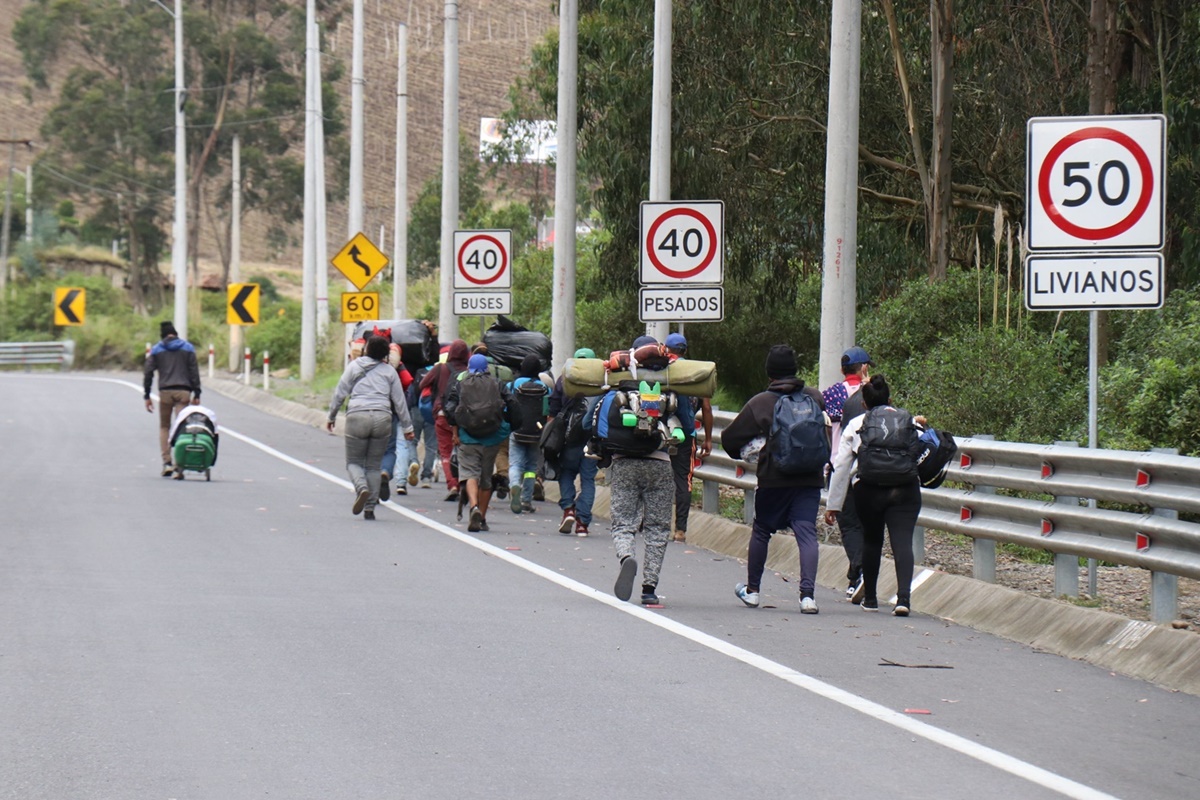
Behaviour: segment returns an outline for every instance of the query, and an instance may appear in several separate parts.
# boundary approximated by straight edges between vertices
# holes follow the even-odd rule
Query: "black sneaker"
[[[628,601],[632,595],[633,585],[637,572],[637,562],[633,556],[628,556],[621,562],[619,574],[614,586],[614,593],[617,598],[623,601]]]
[[[379,492],[379,500],[382,502],[387,502],[390,498],[390,476],[386,472],[381,474],[381,480]]]
[[[873,600],[863,599],[860,606],[864,612],[878,612],[878,600]]]
[[[408,494],[407,487],[402,483],[398,483],[395,488],[395,493],[399,496],[404,496]]]
[[[483,518],[478,506],[472,506],[469,513],[468,532],[480,532]]]
[[[491,531],[486,519],[480,521],[480,531],[484,532]]]
[[[375,521],[376,519],[375,514],[373,510],[367,510],[363,512],[363,519],[367,521]]]
[[[643,587],[643,591],[641,599],[641,604],[645,606],[660,604],[660,599],[653,588],[651,588],[647,591],[647,587]]]

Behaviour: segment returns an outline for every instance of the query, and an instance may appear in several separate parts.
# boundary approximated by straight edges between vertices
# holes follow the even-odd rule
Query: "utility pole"
[[[456,0],[447,0],[444,7],[444,85],[443,108],[443,150],[441,216],[439,318],[439,339],[445,343],[458,338],[458,317],[454,315],[452,291],[454,270],[454,257],[453,238],[458,223],[459,187],[458,141],[459,127],[458,101],[459,85],[458,40],[458,6]]]
[[[241,218],[241,195],[242,191],[240,153],[240,136],[234,135],[232,143],[232,180],[229,283],[233,284],[240,283]],[[231,325],[229,340],[229,371],[235,373],[242,354],[242,325]]]
[[[672,0],[655,0],[655,18],[653,60],[649,198],[651,202],[670,202],[671,111],[672,35]],[[669,322],[648,322],[646,326],[646,333],[660,342],[664,342],[669,330]]]
[[[400,23],[397,32],[397,81],[396,126],[393,249],[393,282],[394,286],[393,319],[404,319],[407,315],[407,111],[407,25]]]
[[[559,0],[560,21],[558,73],[556,170],[555,175],[555,234],[553,272],[552,327],[552,368],[559,375],[564,362],[573,356],[575,349],[576,264],[577,101],[578,79],[578,0]]]
[[[18,139],[10,138],[0,140],[0,144],[9,144],[9,162],[3,221],[2,241],[0,239],[0,291],[5,290],[8,280],[8,261],[10,240],[12,195],[12,182],[16,144],[22,144],[32,149],[32,141],[27,139]]]
[[[300,357],[300,379],[308,383],[315,377],[316,359],[317,292],[316,279],[316,229],[319,222],[316,218],[316,169],[315,156],[316,114],[315,95],[320,89],[319,68],[317,64],[318,31],[315,19],[315,0],[306,2],[305,160],[303,211],[302,294]]]
[[[830,66],[825,187],[825,218],[819,371],[820,386],[827,386],[841,379],[841,353],[854,343],[856,327],[856,278],[858,157],[860,90],[861,0],[833,0],[830,45]]]
[[[186,123],[184,109],[186,95],[184,65],[184,50],[182,0],[174,0],[175,80],[174,98],[175,106],[175,174],[174,227],[172,259],[175,290],[174,305],[174,324],[181,339],[186,339],[188,334],[187,281],[187,263],[188,243],[187,228]]]

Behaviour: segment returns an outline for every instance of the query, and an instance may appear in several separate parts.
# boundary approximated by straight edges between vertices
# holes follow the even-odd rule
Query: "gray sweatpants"
[[[674,486],[671,462],[666,460],[635,458],[615,458],[607,471],[610,481],[612,536],[617,557],[635,556],[635,534],[640,530],[644,536],[643,585],[657,586],[670,531]]]
[[[345,454],[348,474],[357,492],[364,488],[369,488],[370,496],[365,506],[365,510],[373,510],[378,502],[381,478],[380,474],[382,459],[390,441],[391,429],[391,412],[375,410],[347,413],[345,425]]]

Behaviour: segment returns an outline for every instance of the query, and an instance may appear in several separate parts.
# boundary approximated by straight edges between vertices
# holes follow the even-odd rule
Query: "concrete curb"
[[[986,632],[1054,654],[1076,659],[1172,690],[1200,696],[1200,637],[1193,632],[1176,630],[1054,600],[1030,596],[1016,590],[934,570],[912,593],[914,610]],[[260,389],[231,380],[212,379],[204,387],[276,416],[320,429],[328,418],[325,412],[281,399]],[[750,526],[693,510],[688,531],[688,544],[744,561],[750,534]],[[841,547],[822,544],[817,582],[830,589],[844,589],[847,561]],[[773,538],[767,568],[797,579],[799,574],[798,553],[787,536]],[[894,595],[896,587],[892,563],[882,564],[879,588],[880,599]],[[598,486],[593,515],[608,519],[610,511],[609,489]],[[547,499],[557,499],[557,484],[546,483]]]

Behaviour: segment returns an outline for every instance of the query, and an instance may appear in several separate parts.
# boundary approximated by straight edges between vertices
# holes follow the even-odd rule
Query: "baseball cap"
[[[596,354],[592,349],[584,347],[575,351],[574,358],[581,359],[591,359],[596,358]]]
[[[658,344],[658,340],[653,337],[648,335],[642,335],[635,339],[632,344],[632,349],[636,349],[647,345]]]
[[[681,333],[671,333],[666,338],[664,343],[667,348],[678,349],[684,350],[688,347],[686,338]]]
[[[485,355],[479,354],[472,355],[468,362],[468,369],[470,373],[483,373],[487,371],[488,367],[488,361]]]
[[[863,347],[853,346],[845,351],[841,359],[842,366],[848,366],[864,364],[875,365]]]

